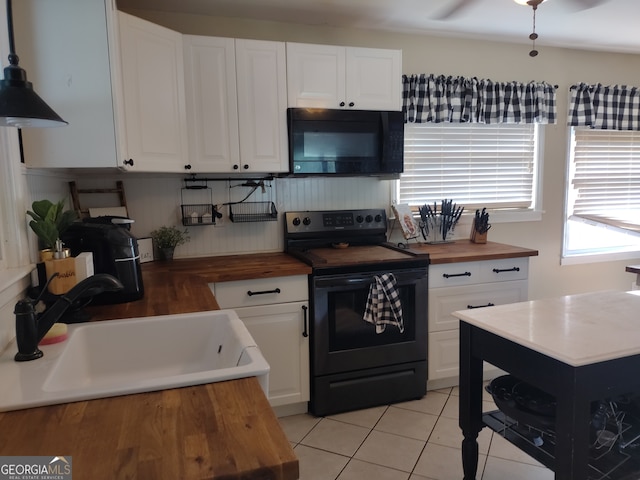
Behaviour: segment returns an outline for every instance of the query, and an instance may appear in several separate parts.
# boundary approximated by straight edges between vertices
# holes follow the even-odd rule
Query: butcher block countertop
[[[220,479],[231,480],[299,479],[298,461],[255,377],[197,386],[0,413],[0,455],[72,456],[73,478],[97,480],[129,479],[134,480]]]
[[[194,479],[293,480],[299,477],[298,461],[256,379],[256,377],[204,385],[0,413],[0,455],[68,455],[72,456],[74,478],[109,479]],[[306,274],[312,273],[309,266],[283,252],[262,254],[199,258],[147,263],[142,266],[145,294],[143,299],[125,304],[87,307],[93,321],[202,311],[220,308],[207,283]],[[464,240],[448,244],[436,245],[412,244],[408,252],[418,255],[428,253],[433,264],[483,260],[537,255],[537,251],[490,242],[477,245]]]
[[[484,244],[479,244],[473,243],[467,239],[454,241],[450,243],[435,244],[417,243],[408,243],[408,247],[405,251],[415,255],[429,254],[430,264],[442,264],[464,262],[492,260],[498,259],[537,256],[539,252],[536,250],[488,241]]]
[[[239,255],[181,259],[175,259],[169,262],[161,261],[142,264],[143,280],[146,295],[140,300],[123,304],[90,307],[86,309],[92,316],[92,320],[101,320],[204,311],[219,308],[217,303],[207,283],[298,275],[308,275],[312,268],[291,256],[284,253],[267,253],[262,254]]]
[[[74,478],[98,480],[129,479],[155,479],[293,480],[299,478],[298,460],[257,380],[253,377],[204,385],[0,413],[0,455],[68,455],[72,457]],[[94,321],[220,309],[207,282],[305,274],[310,273],[310,267],[284,253],[269,254],[216,257],[197,259],[177,259],[171,262],[155,262],[142,265],[145,294],[143,299],[125,304],[88,307]]]

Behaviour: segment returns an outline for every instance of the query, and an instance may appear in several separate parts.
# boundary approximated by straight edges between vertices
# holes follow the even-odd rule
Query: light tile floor
[[[318,418],[307,414],[279,418],[280,422],[299,459],[301,480],[458,480],[462,478],[461,449],[462,435],[458,425],[458,389],[454,388],[429,391],[423,399]],[[485,427],[479,437],[479,452],[478,480],[553,480],[552,472],[496,434]],[[496,409],[490,397],[486,392],[484,410]]]

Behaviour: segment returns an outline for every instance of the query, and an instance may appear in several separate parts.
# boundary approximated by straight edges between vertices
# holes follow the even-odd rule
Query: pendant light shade
[[[65,121],[42,100],[33,89],[32,83],[27,80],[26,71],[18,65],[19,59],[15,52],[11,0],[6,0],[10,52],[8,57],[9,65],[4,68],[4,77],[0,82],[0,126],[7,126],[20,128],[35,127],[50,127],[68,125]]]

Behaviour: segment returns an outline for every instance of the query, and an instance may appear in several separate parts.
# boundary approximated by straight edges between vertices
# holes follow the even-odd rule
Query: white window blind
[[[634,231],[640,230],[640,131],[595,130],[587,128],[573,128],[572,157],[570,204],[570,211],[572,215]]]
[[[516,125],[498,124],[493,125],[477,124],[424,123],[405,125],[404,171],[399,182],[398,202],[416,206],[452,198],[458,205],[465,205],[468,209],[486,207],[492,209],[531,209],[534,203],[537,178],[537,148],[538,128],[537,124],[520,124]]]

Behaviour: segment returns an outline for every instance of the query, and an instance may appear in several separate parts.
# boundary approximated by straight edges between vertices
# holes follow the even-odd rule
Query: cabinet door
[[[185,84],[189,133],[190,156],[188,173],[207,172],[233,172],[233,165],[239,165],[239,148],[235,53],[234,38],[225,38],[185,35],[184,40]]]
[[[72,168],[117,167],[116,142],[108,41],[108,22],[114,13],[109,2],[102,0],[20,0],[13,3],[13,14],[17,49],[20,56],[20,65],[26,70],[35,90],[69,125],[59,128],[28,128],[22,130],[22,134],[25,162],[28,167],[49,168]]]
[[[345,48],[337,46],[287,43],[287,73],[288,107],[309,107],[334,109],[346,106],[345,89]]]
[[[120,43],[127,156],[133,161],[133,165],[124,165],[133,171],[183,172],[187,159],[187,141],[182,34],[119,11]]]
[[[286,121],[286,65],[285,44],[281,42],[246,40],[237,39],[235,43],[236,47],[236,69],[241,163],[234,171],[250,173],[256,172],[271,173],[288,171],[288,155]]]
[[[453,386],[458,384],[459,370],[459,330],[454,330],[430,333],[428,347],[429,351],[428,372],[428,381],[432,382],[440,380],[438,389],[446,385],[442,383],[442,379],[451,379],[447,386]],[[494,366],[486,362],[483,362],[483,370],[487,377],[494,377],[499,370]]]
[[[428,349],[429,353],[428,368],[428,378],[430,381],[452,377],[457,377],[459,373],[459,332],[456,330],[429,333]]]
[[[269,375],[269,400],[272,406],[276,406],[309,401],[309,348],[308,337],[304,337],[308,302],[295,302],[284,304],[278,304],[263,306],[236,308],[236,312],[243,321],[271,368]]]
[[[392,110],[397,111],[401,110],[401,80],[402,72],[401,57],[402,53],[398,50],[347,47],[346,52],[346,88],[348,107],[353,104],[353,108],[365,110]]]

